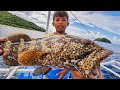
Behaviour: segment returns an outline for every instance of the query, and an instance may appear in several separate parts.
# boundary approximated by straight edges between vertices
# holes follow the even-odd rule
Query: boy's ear
[[[54,25],[54,23],[52,22],[53,27]]]
[[[67,25],[68,27],[69,23],[69,21]]]

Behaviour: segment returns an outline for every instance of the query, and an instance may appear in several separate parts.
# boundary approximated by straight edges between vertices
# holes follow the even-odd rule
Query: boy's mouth
[[[61,25],[60,25],[57,27],[65,27]]]
[[[60,29],[64,28],[65,27],[61,25],[57,27],[59,28]]]

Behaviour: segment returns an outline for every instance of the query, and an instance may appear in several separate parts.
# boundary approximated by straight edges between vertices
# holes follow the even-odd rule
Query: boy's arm
[[[57,79],[62,79],[68,71],[68,69],[66,67],[65,69],[61,71],[58,73],[56,74],[59,75],[61,76]]]
[[[76,79],[84,79],[84,76],[82,74],[75,70],[70,70],[71,73],[75,80]],[[58,75],[59,75],[61,76],[57,79],[62,79],[66,74],[68,71],[67,67],[66,69],[63,70],[58,73]]]
[[[74,79],[85,79],[83,75],[79,72],[76,70],[70,70],[71,73]]]

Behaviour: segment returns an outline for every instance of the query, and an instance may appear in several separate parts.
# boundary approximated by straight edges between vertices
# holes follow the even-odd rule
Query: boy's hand
[[[77,71],[75,70],[70,70],[71,73],[75,80],[76,79],[84,79],[83,75]],[[61,76],[57,79],[62,79],[68,71],[68,69],[65,69],[61,71],[57,74]]]
[[[3,55],[3,52],[1,43],[5,41],[5,39],[4,38],[0,38],[0,55]]]
[[[1,43],[2,41],[6,41],[5,40],[4,38],[0,38]]]
[[[56,74],[59,75],[61,76],[57,79],[62,79],[68,71],[68,69],[65,69]]]
[[[0,44],[0,56],[2,55],[3,58],[7,58],[8,55],[5,53],[3,53],[3,50],[1,48],[2,48]],[[0,43],[4,42],[6,40],[4,38],[0,38]]]
[[[71,73],[75,80],[76,79],[85,79],[83,75],[79,72],[75,70],[70,70]]]

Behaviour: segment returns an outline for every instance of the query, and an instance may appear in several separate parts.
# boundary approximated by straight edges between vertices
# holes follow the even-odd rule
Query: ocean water
[[[0,25],[0,37],[5,37],[10,34],[14,33],[21,32],[28,34],[30,37],[35,38],[40,38],[44,36],[46,34],[43,32],[30,30],[19,28],[12,27],[10,26]],[[114,53],[102,61],[102,62],[106,62],[111,60],[115,60],[120,62],[120,45],[113,44],[109,43],[100,42],[96,42],[97,44],[108,49],[113,51]],[[102,71],[104,76],[105,76],[106,79],[119,79],[119,78],[115,76],[111,73],[101,68],[101,72]],[[4,65],[3,61],[2,63],[3,58],[0,56],[0,68],[9,68],[9,66]],[[0,79],[2,79],[6,78],[7,74],[3,73],[0,74]],[[11,78],[16,79],[17,74],[16,74]],[[112,68],[112,69],[114,68],[110,67],[108,68]],[[119,74],[119,71],[118,72]]]
[[[120,62],[120,45],[113,44],[101,42],[96,42],[97,44],[106,48],[113,51],[114,53],[102,61],[103,62],[107,62],[111,60],[114,60]],[[108,71],[102,68],[101,69],[101,70],[103,74],[106,79],[120,79],[120,78],[116,76]],[[119,70],[115,68],[110,65],[104,65],[109,68],[115,72],[119,74],[120,74],[120,70]],[[116,65],[119,67],[120,67],[120,65]]]

